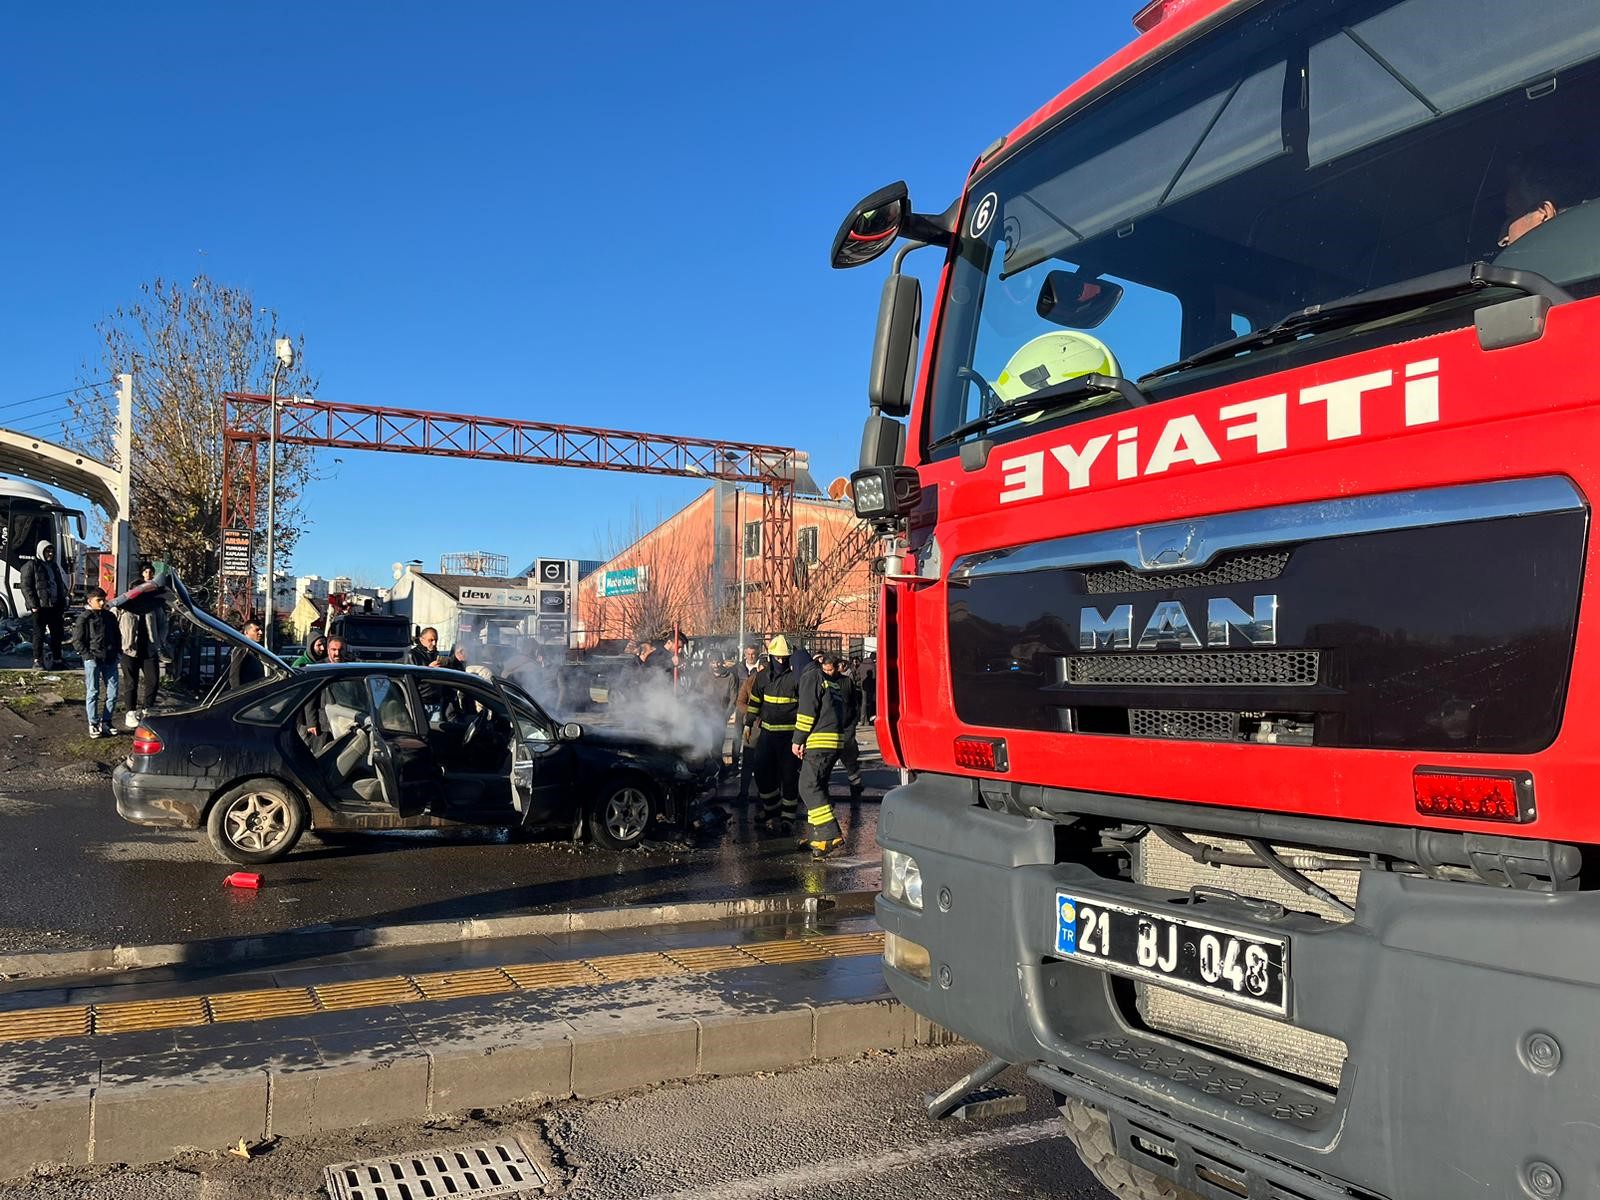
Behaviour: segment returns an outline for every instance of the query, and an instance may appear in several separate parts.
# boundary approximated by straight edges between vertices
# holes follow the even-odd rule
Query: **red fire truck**
[[[1054,1089],[1081,1156],[1119,1197],[1584,1197],[1600,1195],[1600,575],[1586,538],[1600,480],[1600,9],[1590,0],[1164,0],[1138,14],[1138,39],[980,154],[963,195],[938,216],[914,212],[903,183],[876,191],[850,213],[833,245],[834,266],[856,266],[896,249],[880,312],[855,505],[885,533],[879,741],[904,778],[883,805],[885,974],[903,1002],[994,1056],[929,1107],[940,1116],[1011,1067]],[[945,259],[924,337],[920,286],[901,263],[923,245]]]

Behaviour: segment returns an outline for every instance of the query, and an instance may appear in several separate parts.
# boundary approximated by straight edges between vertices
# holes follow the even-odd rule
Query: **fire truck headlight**
[[[854,510],[859,518],[868,519],[887,515],[887,491],[882,473],[874,469],[857,473],[852,477]]]
[[[912,856],[885,849],[883,872],[885,893],[893,900],[903,903],[916,910],[921,910],[923,905],[922,882],[919,867]]]

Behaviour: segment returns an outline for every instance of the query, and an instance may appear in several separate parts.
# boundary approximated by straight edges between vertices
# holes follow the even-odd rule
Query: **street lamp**
[[[281,336],[275,342],[275,358],[270,386],[269,413],[269,454],[267,468],[267,533],[264,637],[268,648],[272,650],[275,637],[274,605],[275,579],[275,466],[278,423],[278,386],[281,372],[294,366],[295,355],[292,340]]]

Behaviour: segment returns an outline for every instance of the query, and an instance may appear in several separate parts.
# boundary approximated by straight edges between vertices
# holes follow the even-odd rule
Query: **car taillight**
[[[1416,811],[1424,815],[1518,823],[1532,821],[1536,815],[1532,775],[1526,772],[1486,773],[1417,769],[1412,776]]]
[[[962,736],[955,739],[954,748],[957,765],[964,768],[997,772],[1005,772],[1010,768],[1004,739]]]
[[[164,744],[160,738],[153,730],[141,725],[135,731],[131,745],[131,753],[137,755],[154,755],[160,753],[164,748]]]

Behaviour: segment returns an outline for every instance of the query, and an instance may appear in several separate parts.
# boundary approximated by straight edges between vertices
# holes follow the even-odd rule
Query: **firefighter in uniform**
[[[754,751],[754,777],[762,805],[763,817],[770,831],[784,833],[792,829],[798,814],[799,791],[798,786],[799,765],[790,749],[796,726],[799,678],[791,668],[791,652],[785,637],[778,634],[768,645],[768,665],[755,675],[747,706],[746,746]]]
[[[860,712],[862,689],[851,676],[842,661],[835,656],[827,655],[820,658],[820,666],[827,685],[839,693],[843,705],[844,723],[841,732],[838,760],[848,773],[851,800],[858,800],[864,792],[860,766],[856,727]]]
[[[815,857],[822,857],[843,844],[842,832],[833,810],[829,794],[829,779],[839,755],[846,723],[845,701],[841,692],[831,684],[826,671],[833,658],[824,654],[815,668],[807,671],[801,678],[792,753],[799,762],[799,790],[807,811],[806,840]]]

